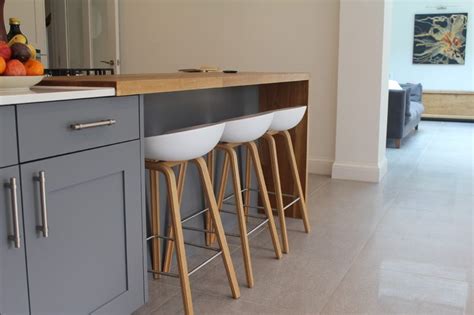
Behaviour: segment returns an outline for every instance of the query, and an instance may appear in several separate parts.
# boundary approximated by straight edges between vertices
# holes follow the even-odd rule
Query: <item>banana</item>
[[[24,35],[18,34],[19,35],[15,35],[9,42],[8,45],[10,46],[16,43],[27,44],[27,39]]]
[[[28,49],[29,48],[31,55],[30,59],[31,59],[35,60],[36,58],[36,49],[32,46],[34,45],[28,44],[27,45]]]

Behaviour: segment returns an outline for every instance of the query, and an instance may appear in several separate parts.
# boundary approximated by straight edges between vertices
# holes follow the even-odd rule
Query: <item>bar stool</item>
[[[206,163],[202,157],[214,148],[220,139],[225,127],[224,123],[200,126],[176,131],[172,133],[146,138],[145,143],[146,168],[150,170],[151,208],[151,236],[147,237],[147,241],[152,241],[152,272],[157,278],[161,275],[178,277],[180,281],[185,314],[193,314],[193,310],[189,276],[206,264],[209,260],[189,272],[184,246],[189,245],[207,249],[217,252],[211,259],[222,256],[233,298],[240,298],[240,291],[225,235]],[[210,216],[219,245],[219,249],[191,243],[184,241],[182,222],[188,219],[181,220],[180,201],[184,184],[184,175],[188,161],[193,161],[198,168],[208,205]],[[160,235],[158,181],[158,172],[164,173],[167,183],[172,231],[172,238]],[[161,271],[160,238],[174,243],[176,252],[178,271],[178,275]],[[176,165],[180,167],[179,178],[177,183],[173,169]]]
[[[224,121],[226,125],[220,143],[216,148],[225,152],[225,153],[217,200],[220,211],[237,215],[239,227],[239,234],[235,234],[225,233],[228,236],[240,237],[246,274],[247,285],[250,288],[254,286],[254,280],[251,261],[248,236],[267,223],[276,257],[280,259],[282,255],[280,243],[276,229],[267,189],[265,182],[257,147],[254,141],[258,139],[268,130],[273,118],[274,113],[262,113]],[[262,222],[256,227],[250,231],[247,230],[247,217],[250,216],[244,208],[244,203],[242,199],[242,189],[239,168],[239,161],[236,153],[236,149],[244,145],[247,149],[247,166],[249,169],[250,160],[254,167],[264,211],[265,215]],[[229,170],[231,170],[233,182],[233,196],[235,200],[236,212],[223,210],[222,207],[225,196],[226,187]],[[246,200],[246,208],[249,202],[249,197],[247,195]],[[250,176],[246,177],[246,182],[250,180]]]
[[[268,130],[263,137],[268,144],[270,158],[272,170],[272,174],[275,190],[276,208],[280,222],[280,227],[281,231],[283,252],[288,254],[289,248],[285,216],[285,210],[297,202],[299,202],[301,211],[301,215],[304,225],[305,232],[309,234],[310,230],[307,207],[300,179],[291,137],[288,131],[298,125],[303,118],[308,106],[299,106],[297,107],[286,108],[279,110],[273,111],[274,115],[273,120]],[[282,136],[284,140],[286,149],[286,154],[289,160],[290,169],[296,189],[297,197],[282,193],[276,144],[274,136]],[[296,197],[292,202],[284,207],[283,200],[284,196]]]

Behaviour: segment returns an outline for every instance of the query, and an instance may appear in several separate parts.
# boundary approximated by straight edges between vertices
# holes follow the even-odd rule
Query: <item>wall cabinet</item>
[[[136,118],[134,139],[105,146],[89,147],[85,150],[47,158],[0,169],[0,232],[2,237],[0,241],[0,315],[94,314],[130,314],[144,303],[145,296],[144,289],[143,233],[142,224],[142,156],[138,130],[139,119],[136,113],[130,117]],[[14,240],[16,221],[20,240],[16,245]],[[12,193],[12,182],[15,178],[17,198]],[[135,103],[135,108],[138,113],[137,97],[128,100]],[[124,121],[125,117],[118,120],[128,126],[131,122]],[[14,215],[16,208],[18,216]]]

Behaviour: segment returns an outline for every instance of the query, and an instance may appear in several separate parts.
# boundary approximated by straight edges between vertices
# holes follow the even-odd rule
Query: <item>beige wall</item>
[[[8,19],[11,17],[18,17],[21,21],[21,30],[27,37],[30,43],[36,48],[41,49],[41,54],[47,54],[47,43],[45,21],[45,15],[44,0],[7,0],[5,4],[5,21],[7,32],[9,31]],[[47,65],[47,55],[42,57],[43,62]]]
[[[228,69],[259,71],[302,71],[311,73],[310,96],[310,171],[329,174],[334,160],[335,145],[339,16],[339,0],[199,0],[122,0],[120,10],[121,49],[122,73],[155,72],[173,72],[178,69],[203,65],[215,65]]]

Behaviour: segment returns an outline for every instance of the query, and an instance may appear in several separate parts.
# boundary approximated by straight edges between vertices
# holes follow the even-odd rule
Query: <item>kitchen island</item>
[[[257,112],[308,104],[308,75],[303,73],[241,73],[233,74],[213,73],[126,75],[87,77],[54,77],[43,80],[40,95],[0,94],[0,179],[2,186],[0,197],[0,231],[3,236],[0,242],[0,314],[7,314],[129,314],[146,302],[147,292],[146,201],[143,143],[144,137],[160,134],[176,128],[211,122]],[[302,182],[306,190],[307,116],[300,125],[291,132]],[[183,203],[189,207],[202,206],[200,193],[192,190]],[[294,186],[286,173],[287,167],[281,167],[283,190],[290,193],[294,191]],[[286,214],[299,218],[299,208],[294,207]],[[265,169],[269,169],[269,158],[264,154],[261,159]],[[268,187],[272,191],[272,181],[266,171]],[[282,157],[279,163],[289,163]]]

